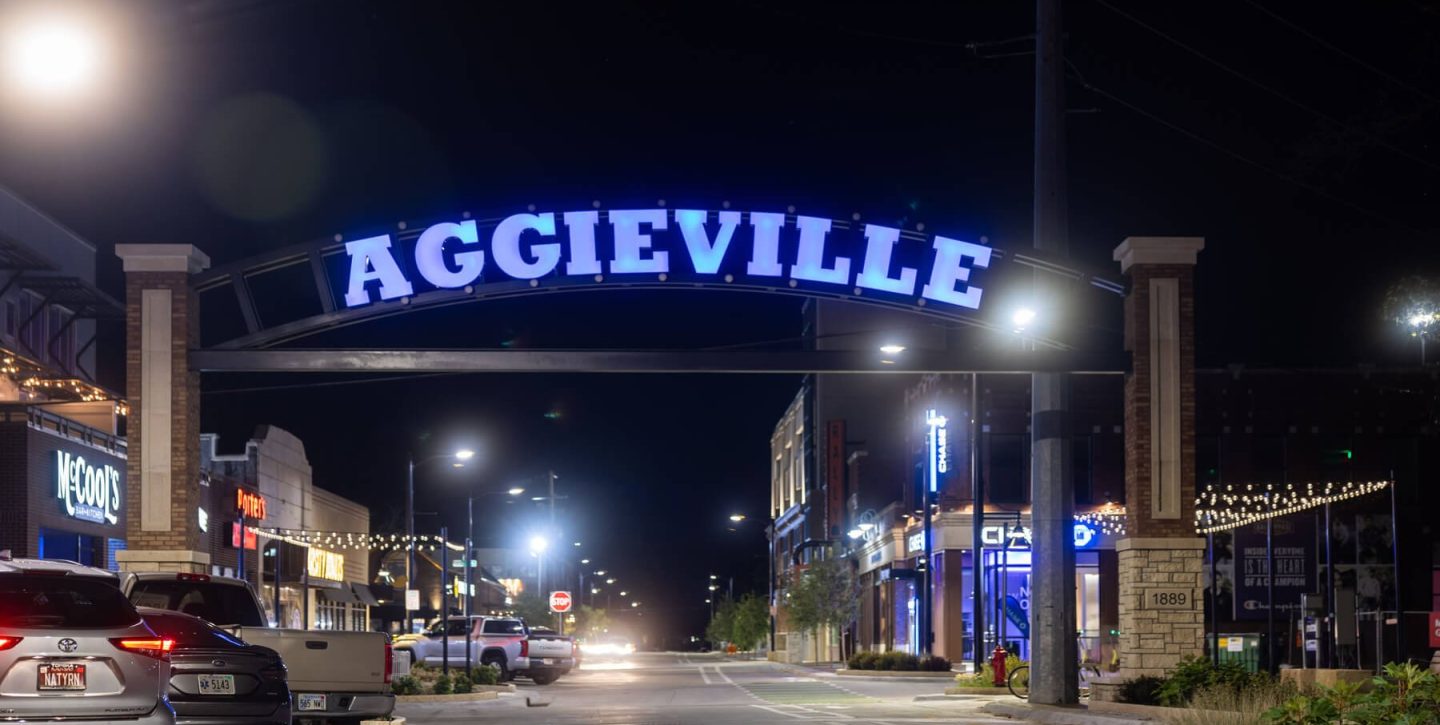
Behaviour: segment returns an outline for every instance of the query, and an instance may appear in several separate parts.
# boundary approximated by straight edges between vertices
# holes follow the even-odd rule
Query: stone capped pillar
[[[1193,269],[1204,239],[1187,237],[1127,237],[1113,255],[1130,282],[1124,308],[1124,346],[1131,355],[1132,367],[1124,385],[1126,536],[1117,542],[1118,562],[1121,678],[1163,674],[1185,656],[1204,654],[1204,622],[1202,574],[1204,542],[1194,530],[1195,477],[1194,292]]]
[[[190,275],[209,267],[209,258],[192,245],[138,244],[116,246],[126,278],[126,394],[132,410],[127,425],[128,447],[126,506],[127,518],[127,550],[116,553],[122,571],[167,571],[203,573],[209,570],[210,556],[202,547],[198,527],[199,487],[199,374],[190,370],[187,353],[198,338],[198,299],[190,284]]]

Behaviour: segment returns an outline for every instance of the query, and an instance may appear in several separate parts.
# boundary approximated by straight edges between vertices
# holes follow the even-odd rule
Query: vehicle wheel
[[[559,675],[555,673],[546,673],[542,674],[537,674],[532,676],[532,679],[536,685],[545,686],[553,683],[558,679]]]
[[[499,669],[499,677],[496,679],[500,682],[507,682],[514,677],[508,668],[506,658],[500,654],[490,653],[482,656],[481,662],[482,666],[486,665],[495,667]]]

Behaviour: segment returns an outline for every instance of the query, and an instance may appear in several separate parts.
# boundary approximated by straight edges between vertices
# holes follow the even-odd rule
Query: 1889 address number
[[[1196,598],[1192,590],[1184,589],[1148,589],[1143,592],[1142,603],[1142,609],[1158,609],[1187,610],[1195,608]]]

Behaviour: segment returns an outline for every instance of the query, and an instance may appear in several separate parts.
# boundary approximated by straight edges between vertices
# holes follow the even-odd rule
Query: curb
[[[1155,718],[1142,716],[1128,717],[1118,715],[1103,715],[1091,712],[1083,706],[1067,707],[1040,706],[1019,703],[993,702],[979,708],[982,712],[1018,720],[1056,725],[1117,725],[1121,723],[1148,722],[1164,722]]]
[[[988,695],[992,696],[1003,695],[1011,695],[1006,687],[976,687],[954,686],[945,689],[945,694],[950,695]]]
[[[941,679],[952,682],[956,673],[952,672],[909,671],[881,670],[863,670],[842,669],[834,671],[834,674],[846,677],[867,677],[877,679]]]
[[[408,703],[460,702],[473,701],[497,700],[499,691],[493,690],[459,694],[435,695],[409,695],[396,697],[397,704]]]

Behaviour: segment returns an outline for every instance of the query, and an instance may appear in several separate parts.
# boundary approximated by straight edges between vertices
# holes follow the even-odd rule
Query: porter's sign
[[[973,272],[990,267],[992,250],[986,246],[936,235],[926,244],[900,245],[900,229],[871,224],[852,230],[833,230],[831,219],[778,213],[653,208],[607,211],[604,224],[597,210],[515,214],[500,220],[483,240],[476,220],[437,223],[423,230],[409,247],[402,249],[389,234],[346,242],[348,273],[343,302],[349,307],[413,296],[418,282],[437,289],[464,289],[498,280],[536,280],[552,275],[601,281],[611,274],[623,282],[647,277],[664,281],[670,274],[789,287],[816,286],[849,295],[875,295],[919,305],[931,304],[978,310],[983,289],[972,282]]]
[[[56,450],[57,470],[56,495],[62,502],[66,514],[80,520],[113,525],[117,524],[122,498],[120,471],[110,464],[92,465],[82,456]]]

